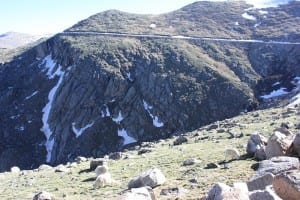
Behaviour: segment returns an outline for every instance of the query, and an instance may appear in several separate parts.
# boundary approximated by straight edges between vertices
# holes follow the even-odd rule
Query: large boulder
[[[256,132],[252,134],[251,135],[248,141],[247,146],[246,152],[250,155],[254,155],[257,151],[258,150],[266,146],[267,142],[267,138]]]
[[[164,183],[166,180],[166,179],[163,173],[157,168],[151,168],[140,175],[135,177],[129,181],[128,186],[129,190],[131,188],[137,188],[147,186],[153,188]]]
[[[269,139],[265,150],[267,160],[268,159],[277,156],[284,156],[288,155],[291,151],[291,148],[294,136],[287,136],[277,131],[271,135]]]
[[[276,175],[282,172],[289,170],[295,169],[299,169],[300,166],[298,158],[293,157],[281,156],[279,157],[274,157],[268,160],[261,161],[257,170],[254,174],[253,178],[265,175],[268,173],[272,173],[272,174]]]
[[[96,166],[102,166],[107,164],[107,159],[103,158],[95,158],[97,159],[92,159],[90,162],[90,170],[94,170],[98,167]]]
[[[290,170],[292,171],[287,171],[280,174],[274,177],[273,186],[275,191],[282,199],[287,200],[299,200],[300,198],[300,170]]]
[[[264,190],[268,185],[272,185],[272,182],[274,178],[274,175],[270,173],[265,173],[267,174],[257,177],[256,177],[251,180],[247,182],[247,186],[249,191],[260,190]]]
[[[250,200],[283,200],[269,187],[268,187],[264,190],[256,190],[250,193],[249,196]]]
[[[210,190],[207,196],[206,200],[249,200],[248,193],[240,189],[231,187],[225,184],[221,183],[216,183]]]
[[[293,142],[293,151],[298,154],[299,158],[300,156],[300,133],[296,134],[296,135]]]

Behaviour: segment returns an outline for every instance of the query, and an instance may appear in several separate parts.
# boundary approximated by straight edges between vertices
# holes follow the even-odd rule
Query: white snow
[[[10,119],[16,119],[20,117],[20,114],[16,114],[18,115],[10,116]]]
[[[291,1],[293,0],[246,0],[247,3],[253,5],[255,9],[256,8],[263,8],[274,7],[278,7],[280,5],[287,4]],[[296,0],[298,1],[300,0]]]
[[[236,21],[235,24],[237,27],[239,24],[239,22]]]
[[[258,27],[261,23],[256,23],[254,26],[254,28]]]
[[[269,94],[261,96],[261,98],[266,99],[268,99],[276,97],[287,94],[289,93],[286,91],[285,92],[286,88],[281,88],[277,90],[274,90]]]
[[[265,15],[269,13],[267,12],[269,11],[259,10],[259,12],[261,15]]]
[[[51,54],[47,56],[43,59],[43,64],[45,64],[45,70],[47,70],[46,75],[47,75],[49,79],[52,79],[56,76],[54,75],[58,75],[55,73],[59,70],[56,70],[53,74],[54,68],[55,70],[56,62],[52,59],[52,55]]]
[[[116,118],[112,118],[113,121],[119,124],[120,124],[120,123],[124,118],[121,113],[121,111],[119,111],[118,116]]]
[[[19,131],[24,131],[25,129],[25,127],[23,126],[16,126],[15,129]]]
[[[297,87],[293,90],[297,92],[297,94],[293,97],[290,99],[291,104],[290,102],[289,106],[293,106],[297,104],[300,104],[300,77],[297,77],[293,79],[296,81]]]
[[[30,95],[26,97],[25,96],[25,100],[27,100],[34,96],[39,92],[37,91],[34,92]]]
[[[279,85],[281,83],[277,81],[278,82],[273,83],[272,85],[273,87]]]
[[[102,118],[106,117],[110,117],[111,115],[108,107],[105,103],[104,106],[105,108],[105,112],[101,111],[101,116]]]
[[[46,162],[50,162],[51,158],[52,148],[54,144],[54,138],[51,138],[52,134],[52,132],[50,126],[48,122],[51,110],[55,95],[58,89],[63,81],[64,73],[61,69],[61,68],[60,64],[55,72],[51,71],[54,69],[50,69],[50,63],[53,67],[54,66],[56,65],[54,61],[52,59],[51,55],[44,57],[44,60],[46,60],[46,67],[48,64],[49,69],[47,73],[47,74],[50,79],[55,77],[56,76],[60,77],[57,83],[50,91],[48,95],[48,102],[42,110],[43,114],[42,119],[43,125],[41,129],[40,130],[45,133],[44,134],[46,138],[45,146],[46,146],[47,153]]]
[[[120,130],[118,130],[118,136],[123,137],[124,139],[123,145],[125,145],[136,142],[138,141],[136,140],[132,137],[128,135],[127,131],[123,128]]]
[[[156,28],[156,24],[153,23],[148,26],[151,28]]]
[[[152,106],[150,106],[147,102],[143,100],[143,104],[145,109],[148,113],[152,119],[153,123],[154,126],[156,127],[160,127],[164,126],[164,123],[162,122],[161,121],[158,117],[153,115],[150,110],[154,107]]]
[[[242,17],[246,19],[255,21],[257,19],[252,15],[250,15],[246,12],[242,14]]]
[[[94,124],[94,122],[91,123],[86,125],[86,126],[83,127],[79,129],[76,128],[76,124],[74,121],[72,124],[72,129],[75,135],[76,135],[76,139],[77,138],[82,135],[83,132],[87,129],[93,126]]]
[[[156,127],[160,127],[164,126],[164,123],[159,120],[157,116],[156,115],[153,119],[153,125]]]
[[[132,77],[131,78],[131,74],[132,73],[128,72],[126,74],[128,80],[132,82],[134,81]]]

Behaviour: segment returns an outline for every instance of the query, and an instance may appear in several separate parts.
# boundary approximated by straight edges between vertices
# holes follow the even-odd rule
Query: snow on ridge
[[[64,77],[64,73],[61,68],[63,68],[59,65],[56,71],[52,72],[54,68],[55,64],[51,66],[53,67],[52,68],[48,68],[48,70],[47,74],[50,79],[56,77],[54,76],[59,76],[59,79],[57,83],[50,91],[48,95],[48,102],[42,110],[43,114],[42,119],[43,125],[41,129],[40,130],[45,133],[44,134],[46,138],[45,146],[47,151],[46,162],[50,162],[51,160],[51,156],[53,148],[54,142],[54,137],[51,138],[52,134],[52,131],[49,123],[48,122],[50,115],[55,96],[58,89],[62,83]],[[50,54],[43,59],[47,61],[46,66],[50,67],[49,63],[51,64],[55,63],[52,58]]]
[[[261,96],[261,98],[266,99],[268,99],[284,95],[290,93],[286,91],[285,92],[286,88],[281,88],[277,90],[274,90],[269,94]]]
[[[26,97],[25,96],[25,100],[27,100],[34,96],[39,92],[37,91],[34,92],[30,95]]]
[[[82,135],[83,132],[87,129],[93,126],[94,125],[94,121],[92,122],[89,124],[88,124],[85,126],[79,129],[76,128],[76,124],[74,121],[72,124],[72,129],[75,135],[76,135],[76,139],[77,138]]]
[[[246,19],[255,21],[256,19],[257,18],[252,15],[250,15],[246,12],[242,14],[242,17]]]
[[[122,115],[121,111],[119,111],[118,116],[116,118],[112,118],[113,121],[119,124],[120,124],[120,123],[124,118]]]
[[[124,139],[123,145],[124,145],[130,144],[136,142],[138,141],[134,138],[128,135],[127,131],[123,128],[120,130],[118,130],[118,136],[123,137]]]

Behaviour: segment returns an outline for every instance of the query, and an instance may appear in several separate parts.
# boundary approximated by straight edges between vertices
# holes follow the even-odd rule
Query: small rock
[[[206,130],[209,131],[219,128],[220,127],[216,124],[211,124],[213,125],[209,125]]]
[[[253,179],[247,182],[247,186],[249,191],[260,190],[265,190],[266,186],[271,185],[272,185],[272,182],[274,178],[274,175],[270,173],[266,173],[266,174],[262,176],[256,177]]]
[[[15,166],[13,167],[11,167],[10,171],[13,173],[20,173],[20,171],[21,171],[19,167]]]
[[[174,188],[170,188],[164,189],[161,190],[160,195],[171,196],[180,196],[184,195],[187,191],[187,190],[181,188],[175,187]]]
[[[212,169],[219,168],[219,165],[215,163],[208,163],[206,167],[204,168],[207,169]]]
[[[90,170],[95,170],[97,166],[102,166],[107,164],[107,159],[102,158],[98,158],[96,159],[92,159],[90,162]]]
[[[133,188],[128,192],[124,193],[122,196],[117,199],[120,200],[156,200],[153,190],[149,187],[142,187],[138,188]]]
[[[140,175],[135,177],[129,181],[128,186],[128,188],[135,188],[147,186],[153,188],[164,183],[166,180],[166,179],[163,173],[157,168],[151,168]]]
[[[226,161],[229,157],[231,160],[238,160],[240,158],[240,154],[238,150],[233,148],[229,149],[226,149],[225,152],[225,159]]]
[[[86,157],[78,156],[75,160],[78,164],[84,162],[86,162],[88,159]]]
[[[184,143],[187,143],[188,141],[187,137],[183,136],[180,136],[177,138],[176,139],[173,143],[173,145],[180,145]]]
[[[275,176],[273,183],[273,187],[275,191],[281,198],[289,200],[299,200],[300,198],[300,169],[296,170],[287,171]]]
[[[138,155],[144,154],[145,153],[149,153],[153,151],[152,149],[148,148],[144,148],[138,151]]]
[[[123,156],[122,152],[114,152],[109,154],[109,159],[114,160],[119,160],[123,158]]]
[[[45,164],[43,164],[39,166],[38,171],[47,171],[54,170],[53,167]]]
[[[55,172],[69,172],[69,169],[63,165],[61,164],[55,167]]]
[[[40,192],[35,195],[34,194],[33,200],[52,200],[52,195],[50,193],[43,191],[41,192]]]
[[[190,158],[184,161],[183,162],[183,166],[193,165],[197,163],[198,162],[200,162],[196,159],[194,158]]]

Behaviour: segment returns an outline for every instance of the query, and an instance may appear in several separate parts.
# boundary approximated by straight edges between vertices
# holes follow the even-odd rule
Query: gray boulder
[[[157,168],[151,168],[140,175],[135,177],[129,181],[128,186],[128,188],[137,188],[147,186],[153,188],[164,183],[166,180],[166,179],[163,173]]]
[[[102,166],[107,164],[107,159],[101,158],[95,158],[97,159],[92,159],[90,162],[90,170],[94,170],[98,167],[96,166]]]
[[[293,170],[284,172],[274,177],[273,186],[275,191],[282,199],[289,200],[299,200],[300,198],[300,171],[299,169],[297,170]]]
[[[197,163],[198,162],[200,162],[195,158],[190,158],[184,161],[183,162],[183,166],[193,165]]]
[[[53,197],[52,196],[50,193],[43,191],[41,192],[40,192],[34,195],[33,200],[52,200]]]
[[[264,190],[268,185],[272,185],[272,182],[274,178],[274,175],[271,173],[265,173],[267,174],[257,177],[256,177],[253,179],[247,182],[247,186],[249,191],[260,190]]]
[[[119,160],[123,158],[123,156],[122,152],[114,152],[109,154],[109,159],[114,160]]]
[[[261,161],[259,164],[258,170],[255,172],[253,178],[265,175],[268,173],[273,173],[271,174],[276,175],[282,172],[289,170],[295,169],[299,169],[300,166],[298,158],[283,156],[279,156],[281,157],[274,157],[268,160]]]
[[[247,148],[246,150],[248,154],[253,155],[258,151],[256,150],[263,148],[267,143],[267,138],[256,132],[252,134],[251,135],[249,139],[247,144]]]
[[[244,192],[244,191],[237,188],[233,188],[225,184],[221,183],[217,183],[211,188],[207,196],[206,200],[249,200],[248,193]]]
[[[125,193],[117,199],[120,200],[156,200],[153,190],[149,187],[142,187],[138,188],[133,188],[129,191]]]
[[[177,137],[173,143],[173,145],[180,145],[184,143],[187,143],[188,141],[187,137],[183,136],[178,136],[180,137]]]
[[[263,190],[257,190],[250,193],[249,196],[250,200],[281,200],[281,198],[272,190],[271,189],[269,186],[267,189]]]
[[[270,136],[265,151],[267,159],[277,156],[285,156],[289,154],[291,150],[291,146],[293,141],[293,136],[287,136],[277,131]]]
[[[296,134],[296,135],[293,142],[293,150],[300,158],[300,133]]]

